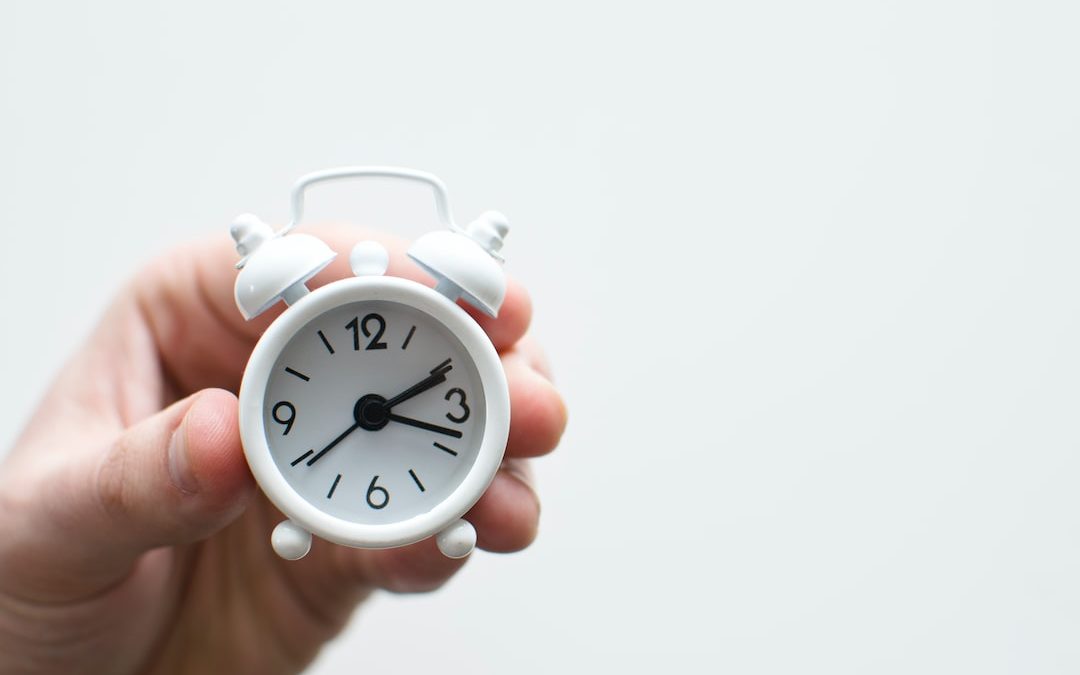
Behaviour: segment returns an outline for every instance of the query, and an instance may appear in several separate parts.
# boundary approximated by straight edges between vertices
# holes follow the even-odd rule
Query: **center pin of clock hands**
[[[360,398],[356,403],[353,410],[354,423],[306,462],[308,466],[312,465],[357,429],[362,428],[369,431],[377,431],[392,421],[461,439],[462,432],[392,413],[391,408],[395,405],[410,399],[446,381],[446,375],[453,367],[449,357],[430,371],[427,377],[388,400],[378,394],[368,394]]]

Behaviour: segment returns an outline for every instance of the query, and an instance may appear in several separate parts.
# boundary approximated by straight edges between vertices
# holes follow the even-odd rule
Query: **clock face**
[[[377,300],[346,303],[316,316],[293,335],[277,357],[266,384],[262,414],[267,443],[274,464],[294,491],[320,511],[348,521],[373,525],[396,523],[428,512],[454,492],[467,475],[478,455],[485,430],[485,395],[478,370],[461,341],[442,323],[417,308],[394,301]]]

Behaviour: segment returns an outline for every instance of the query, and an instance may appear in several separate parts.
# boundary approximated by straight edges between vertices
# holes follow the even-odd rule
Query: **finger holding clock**
[[[527,460],[509,459],[504,461],[491,484],[480,499],[464,517],[474,526],[477,532],[477,547],[491,552],[508,553],[523,550],[533,542],[537,535],[541,508],[532,472]]]
[[[513,345],[512,350],[516,352],[538,373],[550,382],[555,380],[551,366],[546,354],[536,339],[531,334],[527,334]]]
[[[40,499],[45,506],[7,530],[1,547],[16,546],[22,551],[18,556],[0,556],[8,560],[49,561],[16,574],[7,569],[3,575],[22,579],[19,591],[49,601],[81,597],[116,583],[132,573],[132,565],[144,551],[167,545],[198,540],[212,534],[239,516],[255,494],[255,485],[245,463],[239,443],[236,397],[226,391],[206,390],[178,402],[115,436],[98,452],[74,452],[48,476],[49,485],[24,484],[4,485],[12,504]],[[28,489],[36,496],[15,496]]]
[[[536,357],[530,357],[526,351],[516,347],[503,354],[502,360],[508,383],[511,406],[511,421],[506,451],[507,457],[537,457],[551,452],[559,442],[567,424],[567,408],[559,392],[549,380],[531,365]]]

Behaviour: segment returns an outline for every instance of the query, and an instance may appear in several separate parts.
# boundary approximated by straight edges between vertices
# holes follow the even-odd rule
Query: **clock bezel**
[[[502,461],[509,430],[510,408],[507,382],[498,354],[484,331],[462,308],[432,289],[416,282],[395,277],[366,276],[338,280],[318,289],[296,302],[269,326],[253,349],[242,380],[239,397],[239,420],[242,443],[248,464],[264,493],[282,513],[313,534],[337,544],[363,548],[390,548],[410,544],[436,534],[464,515],[479,499],[492,481]],[[446,327],[461,343],[478,370],[485,401],[485,425],[479,450],[471,468],[455,489],[429,511],[392,523],[377,524],[357,523],[322,511],[293,488],[273,459],[267,439],[263,412],[267,385],[278,356],[298,331],[322,314],[342,305],[362,301],[386,301],[402,303],[425,313]]]

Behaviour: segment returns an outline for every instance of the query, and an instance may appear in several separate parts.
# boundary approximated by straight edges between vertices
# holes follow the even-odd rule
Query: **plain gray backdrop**
[[[528,285],[535,303],[534,332],[547,347],[572,414],[560,451],[537,463],[544,506],[539,540],[521,555],[478,554],[444,590],[424,597],[379,596],[321,656],[312,673],[399,672],[1063,673],[1080,670],[1079,315],[1080,157],[1080,14],[1071,2],[496,2],[4,2],[0,7],[0,302],[3,306],[0,441],[9,446],[45,388],[131,272],[174,243],[217,232],[244,210],[281,223],[291,182],[307,171],[343,164],[380,163],[427,169],[444,178],[462,222],[491,207],[511,218],[507,270]],[[375,183],[322,188],[310,197],[310,217],[375,225],[411,238],[435,226],[429,194]]]

